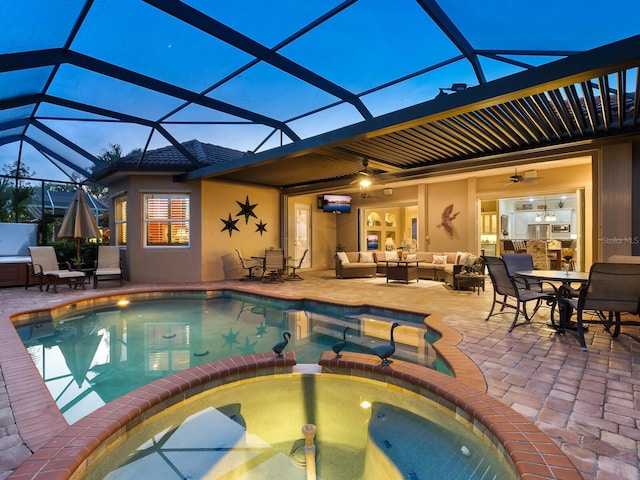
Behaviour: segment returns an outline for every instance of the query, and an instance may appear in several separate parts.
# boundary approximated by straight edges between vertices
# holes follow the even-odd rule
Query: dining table
[[[589,272],[576,271],[570,270],[530,270],[526,271],[517,271],[514,275],[525,278],[535,280],[561,283],[563,288],[557,288],[557,304],[560,311],[560,316],[556,331],[561,334],[566,330],[576,330],[576,325],[569,320],[570,314],[565,315],[561,309],[561,298],[568,292],[575,292],[588,283],[589,279]],[[577,288],[572,287],[572,284],[580,284]],[[552,321],[549,326],[556,327]]]

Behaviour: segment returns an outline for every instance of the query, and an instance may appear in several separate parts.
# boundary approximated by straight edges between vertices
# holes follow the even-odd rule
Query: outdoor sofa
[[[439,280],[451,285],[455,285],[455,274],[460,273],[464,266],[471,266],[479,259],[476,255],[466,252],[415,252],[407,254],[407,261],[418,261],[418,275],[420,279]],[[372,277],[377,275],[386,276],[386,261],[394,261],[398,259],[397,251],[350,252],[338,252],[335,257],[336,271],[336,277],[341,278]]]

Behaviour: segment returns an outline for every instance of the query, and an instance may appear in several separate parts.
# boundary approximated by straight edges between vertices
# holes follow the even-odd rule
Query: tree
[[[28,179],[36,175],[28,167],[17,161],[12,164],[7,164],[3,166],[3,170],[7,176],[2,178],[0,182],[0,221],[5,222],[32,222],[35,218],[36,214],[32,205],[32,198],[37,189],[28,183]]]

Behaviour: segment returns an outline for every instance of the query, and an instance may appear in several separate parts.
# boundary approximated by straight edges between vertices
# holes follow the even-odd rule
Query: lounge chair
[[[66,284],[72,287],[76,287],[80,284],[84,290],[86,276],[84,272],[78,271],[73,271],[68,263],[64,264],[58,262],[54,248],[51,246],[40,246],[38,247],[28,247],[30,252],[31,260],[30,264],[31,268],[31,274],[38,279],[40,291],[44,290],[42,285],[46,285],[47,292],[52,285],[54,290],[57,294],[57,285],[62,284]]]
[[[120,246],[110,246],[100,245],[98,248],[98,257],[95,265],[96,269],[93,275],[93,288],[97,288],[98,282],[106,280],[118,280],[121,287],[123,284],[123,272],[121,267],[120,250]]]

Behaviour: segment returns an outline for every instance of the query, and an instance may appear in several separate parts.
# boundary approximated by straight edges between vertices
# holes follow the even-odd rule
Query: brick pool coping
[[[109,403],[59,432],[16,469],[9,480],[61,480],[80,477],[113,446],[123,440],[129,430],[167,408],[214,387],[241,380],[279,374],[293,374],[296,361],[295,352],[286,352],[281,359],[270,353],[256,354],[230,358],[197,366],[155,381]],[[460,380],[421,366],[398,360],[384,367],[376,356],[347,352],[339,359],[331,352],[324,352],[319,361],[323,373],[361,377],[395,385],[433,400],[471,422],[503,449],[522,479],[550,479],[577,480],[583,478],[566,455],[543,433],[533,423],[498,400]]]

